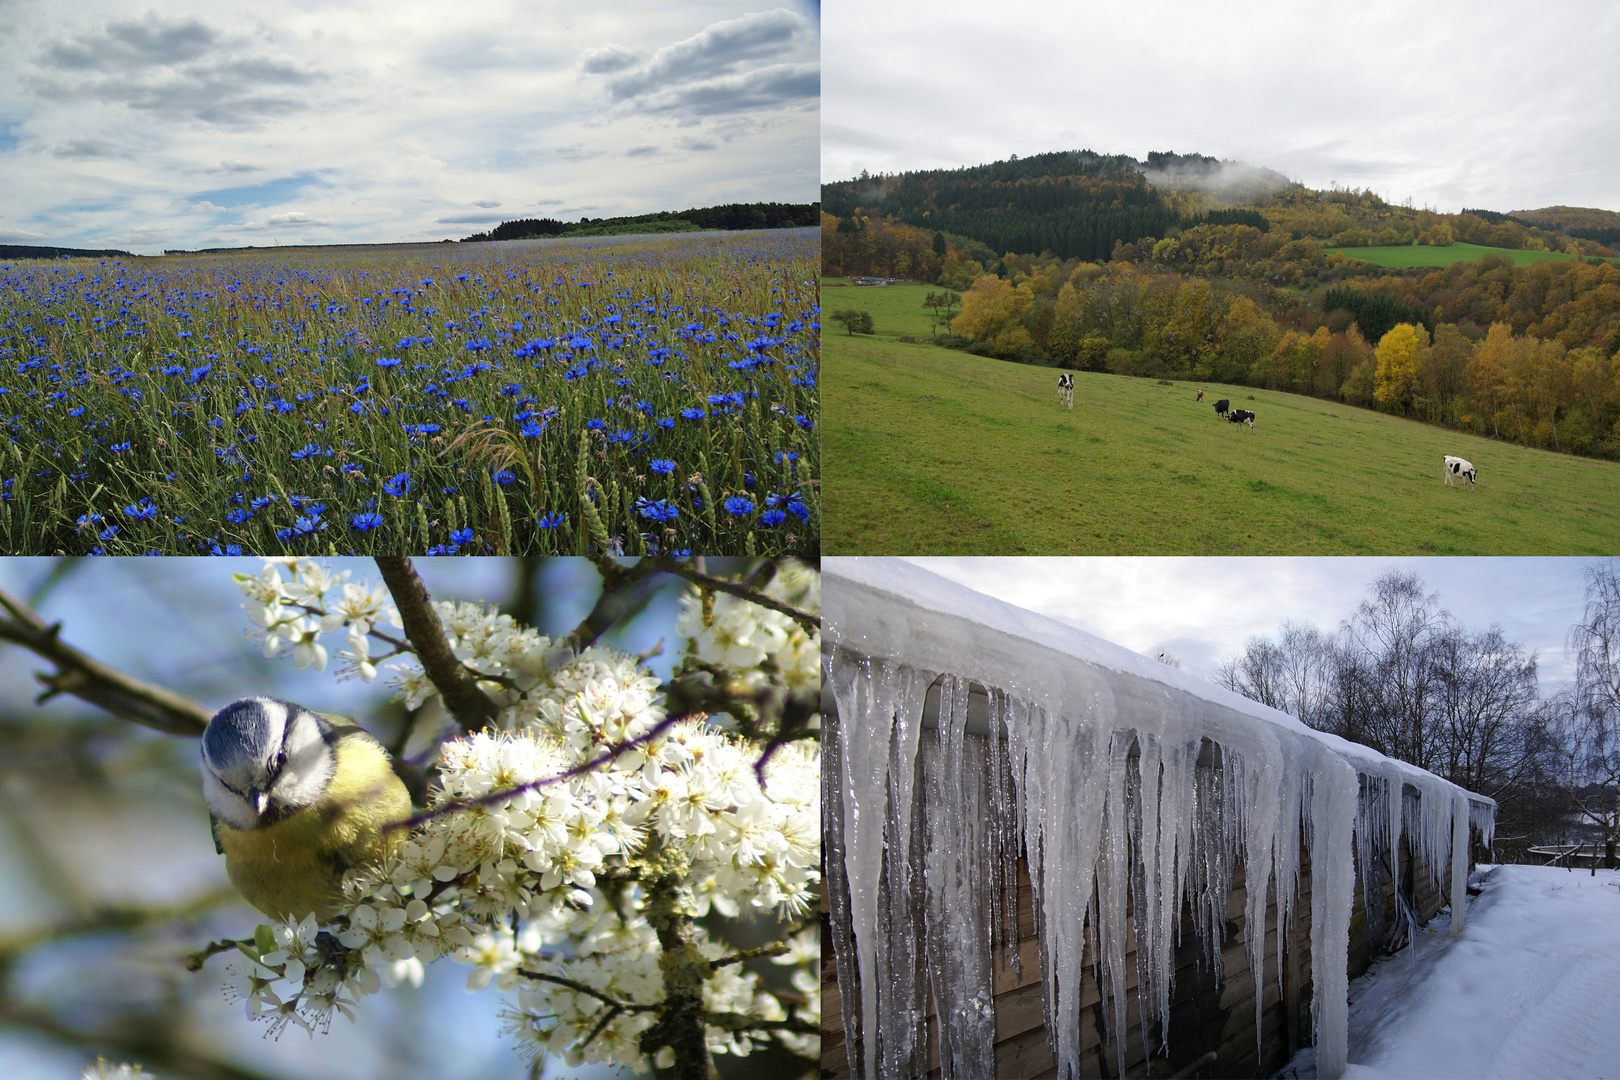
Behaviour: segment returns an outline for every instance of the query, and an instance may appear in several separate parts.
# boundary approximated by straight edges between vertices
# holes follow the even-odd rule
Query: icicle
[[[847,1059],[853,1074],[865,1059],[862,1052],[864,1019],[861,1006],[867,984],[858,983],[856,957],[846,946],[852,937],[849,884],[845,864],[840,725],[844,722],[836,709],[823,716],[822,797],[826,872],[830,914],[835,948],[835,971],[841,993],[840,1000]],[[859,985],[863,993],[851,993]]]
[[[927,982],[923,938],[925,919],[923,911],[925,851],[923,814],[913,812],[912,801],[919,764],[915,757],[919,717],[909,711],[918,704],[914,700],[898,707],[890,758],[888,818],[886,828],[884,896],[880,911],[879,935],[885,952],[879,954],[879,969],[888,975],[877,984],[880,1076],[918,1075],[927,1070],[926,1017]]]
[[[1312,972],[1314,985],[1313,1006],[1318,1076],[1325,1080],[1337,1080],[1347,1066],[1348,936],[1354,887],[1352,853],[1352,834],[1358,786],[1356,771],[1335,755],[1325,752],[1315,755],[1311,765]]]
[[[1124,955],[1129,872],[1127,861],[1129,830],[1126,792],[1129,755],[1135,739],[1133,730],[1124,729],[1113,732],[1109,755],[1105,816],[1103,830],[1105,867],[1098,879],[1099,907],[1099,928],[1107,983],[1106,994],[1112,1000],[1114,1016],[1112,1035],[1118,1062],[1118,1075],[1123,1075],[1126,1047],[1126,979]]]
[[[1262,1031],[1264,993],[1267,892],[1276,853],[1277,836],[1281,832],[1280,779],[1271,774],[1285,769],[1279,740],[1262,730],[1256,733],[1263,744],[1254,756],[1257,768],[1243,770],[1241,789],[1247,806],[1244,813],[1246,906],[1244,928],[1251,972],[1253,977],[1257,1047],[1264,1046]]]
[[[1464,927],[1467,893],[1469,822],[1469,802],[1466,792],[1459,788],[1453,800],[1453,836],[1451,848],[1451,904],[1452,908],[1451,931],[1453,936],[1460,934]]]
[[[966,734],[968,682],[945,675],[941,687],[937,743],[926,749],[923,800],[929,812],[927,896],[928,969],[939,1026],[939,1058],[943,1079],[988,1077],[994,1074],[994,1017],[985,875],[987,858],[985,785],[987,770],[983,740]]]

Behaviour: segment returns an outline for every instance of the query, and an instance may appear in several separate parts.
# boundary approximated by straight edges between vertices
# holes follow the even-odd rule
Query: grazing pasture
[[[1054,370],[985,359],[928,345],[828,334],[825,502],[830,524],[822,543],[828,554],[1151,554],[1248,555],[1319,554],[1613,554],[1620,546],[1620,464],[1516,447],[1325,400],[1241,387],[1076,373],[1073,411],[1056,401]],[[1444,485],[1444,455],[1463,455],[1478,466],[1480,482],[1474,491]],[[1215,415],[1207,398],[1222,397],[1258,416],[1253,433]],[[850,306],[841,291],[834,305]]]
[[[1496,248],[1458,242],[1444,247],[1411,245],[1341,248],[1326,248],[1325,250],[1391,268],[1433,267],[1442,268],[1457,262],[1473,262],[1490,254],[1509,259],[1515,266],[1523,266],[1546,260],[1566,260],[1578,257],[1562,253]]]
[[[0,263],[0,413],[10,446],[0,451],[0,545],[17,554],[376,553],[809,553],[819,548],[818,232],[799,229],[766,232],[191,255],[146,259]]]

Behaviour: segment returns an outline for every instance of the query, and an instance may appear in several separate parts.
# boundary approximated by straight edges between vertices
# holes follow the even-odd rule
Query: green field
[[[1567,260],[1577,257],[1569,254],[1487,247],[1459,242],[1447,247],[1417,246],[1410,245],[1324,249],[1381,266],[1395,268],[1432,267],[1442,268],[1457,262],[1472,262],[1489,255],[1497,255],[1508,259],[1517,266],[1523,266],[1546,260]]]
[[[1521,554],[1611,554],[1620,549],[1620,464],[1521,448],[1315,398],[1241,387],[1077,373],[1074,410],[1059,406],[1055,371],[972,356],[927,344],[930,322],[920,304],[929,287],[841,288],[829,279],[823,299],[826,313],[853,307],[873,313],[877,335],[849,337],[825,316],[824,549],[828,554]],[[1481,481],[1472,492],[1442,484],[1441,458],[1450,452],[1473,460]],[[1210,404],[1223,396],[1258,414],[1254,431],[1219,421]]]

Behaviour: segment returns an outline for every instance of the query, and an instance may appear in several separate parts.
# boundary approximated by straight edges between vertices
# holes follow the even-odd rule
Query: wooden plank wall
[[[1268,887],[1262,1028],[1257,1047],[1254,1014],[1255,980],[1249,966],[1245,921],[1246,890],[1240,861],[1227,905],[1227,935],[1222,947],[1223,979],[1217,983],[1194,933],[1190,908],[1183,903],[1181,946],[1175,951],[1168,1057],[1162,1051],[1157,1022],[1150,1025],[1149,1040],[1156,1055],[1149,1059],[1144,1050],[1136,991],[1134,934],[1127,937],[1127,1076],[1169,1077],[1213,1048],[1219,1058],[1195,1076],[1251,1076],[1272,1074],[1311,1041],[1310,866],[1302,852],[1300,889],[1286,943],[1277,939],[1275,890]],[[1004,948],[993,961],[998,1075],[1005,1077],[1044,1077],[1056,1075],[1056,1064],[1048,1048],[1041,1003],[1039,941],[1035,936],[1027,867],[1019,861],[1018,922],[1022,978],[1015,976]],[[1112,1077],[1118,1072],[1114,1044],[1105,1034],[1113,1021],[1090,967],[1093,953],[1088,943],[1082,995],[1082,1071],[1085,1076]],[[830,925],[823,899],[822,1020],[822,1078],[849,1078]],[[1396,912],[1395,879],[1382,872],[1383,917],[1367,918],[1358,881],[1350,938],[1350,976],[1357,976],[1382,954]],[[1414,875],[1420,917],[1429,918],[1445,901],[1423,872]],[[931,1076],[939,1076],[936,1031],[929,1015]],[[1283,976],[1279,985],[1276,956],[1283,949]],[[1409,851],[1400,852],[1400,871],[1408,869]]]

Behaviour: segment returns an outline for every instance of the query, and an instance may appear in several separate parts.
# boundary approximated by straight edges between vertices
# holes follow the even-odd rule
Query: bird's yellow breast
[[[342,739],[333,746],[335,765],[332,778],[321,798],[314,804],[272,825],[242,831],[216,821],[215,834],[226,857],[227,872],[233,884],[254,907],[274,918],[300,918],[311,912],[324,919],[340,894],[342,875],[351,867],[377,859],[403,842],[405,829],[386,829],[387,825],[407,820],[412,812],[407,790],[389,766],[387,755],[373,739],[359,736]]]

